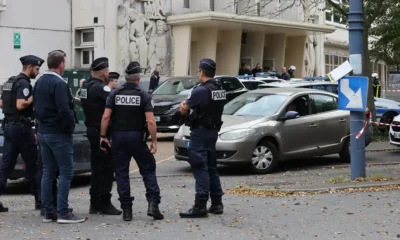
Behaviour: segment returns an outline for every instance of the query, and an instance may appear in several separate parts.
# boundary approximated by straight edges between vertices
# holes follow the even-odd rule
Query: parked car
[[[393,118],[393,121],[389,128],[389,138],[390,144],[395,146],[400,147],[400,115]]]
[[[179,110],[180,103],[189,96],[194,87],[200,84],[198,77],[192,76],[184,76],[182,77],[173,77],[166,80],[157,88],[156,88],[152,94],[153,99],[155,104],[154,109],[154,113],[157,124],[157,132],[168,132],[173,133],[177,132],[181,124],[181,116]],[[216,79],[221,82],[222,88],[226,90],[226,96],[228,101],[229,101],[242,94],[248,91],[245,87],[236,77],[228,76],[215,76]]]
[[[75,131],[73,135],[74,151],[74,174],[76,175],[91,172],[90,155],[90,145],[88,140],[86,136],[86,129],[85,124],[81,123],[76,125]],[[26,177],[25,170],[25,164],[20,154],[17,159],[17,163],[12,173],[9,178],[13,180]],[[4,132],[0,127],[0,161],[2,161],[3,154],[4,136]],[[4,114],[0,108],[0,123],[4,120]],[[79,102],[75,102],[76,108],[80,107]],[[39,148],[38,146],[39,156],[41,158]],[[35,137],[37,142],[36,132],[35,130]]]
[[[376,115],[377,119],[379,122],[388,124],[392,123],[394,117],[400,114],[400,103],[392,100],[374,97],[375,101]],[[338,84],[330,82],[322,81],[303,81],[301,82],[295,82],[277,83],[273,83],[269,84],[259,85],[259,88],[290,87],[310,88],[320,90],[326,91],[338,94]]]
[[[247,88],[245,89],[252,90],[258,89],[258,86],[262,84],[265,84],[265,82],[260,80],[246,79],[240,79],[240,82]]]
[[[218,164],[231,164],[244,163],[248,165],[254,173],[263,174],[271,172],[276,168],[279,162],[288,159],[336,154],[344,161],[350,161],[349,140],[350,129],[349,124],[350,112],[337,109],[337,95],[324,91],[296,88],[275,88],[273,89],[260,89],[248,92],[234,99],[225,106],[222,118],[223,124],[216,145]],[[184,161],[188,159],[190,136],[190,129],[184,124],[174,137],[175,159]]]

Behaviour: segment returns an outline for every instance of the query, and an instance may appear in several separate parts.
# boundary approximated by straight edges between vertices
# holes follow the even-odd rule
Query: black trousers
[[[112,155],[111,150],[105,152],[100,149],[100,133],[97,128],[93,127],[87,127],[87,137],[90,143],[91,147],[91,186],[90,188],[91,204],[97,205],[100,204],[107,204],[111,203],[111,193],[113,181],[113,174],[114,174],[112,162]]]

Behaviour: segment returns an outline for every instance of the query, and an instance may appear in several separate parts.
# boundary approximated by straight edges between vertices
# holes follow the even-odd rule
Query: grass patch
[[[387,127],[383,127],[379,128],[379,127],[374,125],[373,128],[373,142],[388,142],[389,140],[389,132]]]
[[[345,183],[354,182],[384,182],[393,180],[397,180],[399,178],[387,177],[383,176],[383,175],[379,173],[375,175],[374,176],[362,178],[358,178],[352,181],[349,179],[342,176],[333,177],[325,180],[324,182],[326,183],[335,184]]]

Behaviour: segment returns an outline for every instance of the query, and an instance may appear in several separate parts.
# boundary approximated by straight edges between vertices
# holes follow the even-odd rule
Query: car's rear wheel
[[[350,137],[346,137],[341,152],[339,154],[341,161],[346,162],[347,162],[347,163],[351,161],[350,148]]]
[[[279,153],[276,146],[272,143],[266,140],[262,140],[255,148],[252,155],[251,162],[250,166],[252,171],[253,172],[257,174],[264,174],[272,172],[277,166],[279,161]]]

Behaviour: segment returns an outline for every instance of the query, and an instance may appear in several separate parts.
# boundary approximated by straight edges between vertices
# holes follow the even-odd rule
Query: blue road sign
[[[364,112],[366,109],[367,98],[368,92],[368,78],[359,76],[348,76],[339,80],[338,92],[339,91],[338,107],[340,110],[359,111]]]

